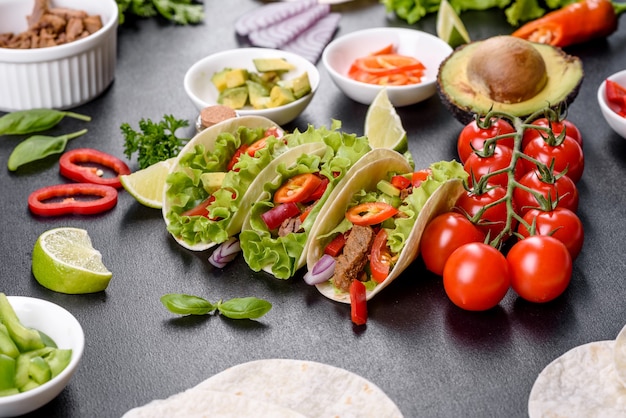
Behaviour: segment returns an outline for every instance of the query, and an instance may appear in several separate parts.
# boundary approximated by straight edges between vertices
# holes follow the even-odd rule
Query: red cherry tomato
[[[465,126],[458,137],[457,144],[457,150],[461,163],[465,163],[468,157],[473,153],[474,149],[482,150],[485,142],[489,139],[497,136],[516,132],[514,128],[506,120],[493,118],[489,128],[483,129],[478,126],[476,120],[474,120]],[[514,146],[514,137],[512,136],[502,139],[497,142],[512,149]]]
[[[483,311],[495,307],[505,296],[510,286],[509,270],[506,259],[502,253],[487,244],[475,242],[463,245],[453,252],[446,263],[443,274],[443,281],[445,292],[453,303],[463,309],[473,311]]]
[[[475,216],[486,206],[504,198],[507,192],[504,187],[497,185],[489,188],[484,192],[479,194],[472,191],[467,191],[458,198],[452,211],[460,213],[471,219]],[[478,221],[477,226],[485,235],[489,235],[490,239],[493,239],[501,233],[506,226],[507,218],[507,208],[506,203],[503,199],[501,202],[485,210]],[[511,228],[516,228],[516,222],[513,218]]]
[[[523,153],[543,163],[549,167],[554,159],[554,171],[558,172],[562,172],[567,168],[566,175],[576,183],[581,179],[584,169],[584,157],[582,149],[578,143],[570,137],[566,136],[561,144],[557,145],[548,144],[543,138],[536,138],[529,142],[523,150]],[[521,165],[525,167],[524,172],[533,171],[536,167],[533,163],[523,158]]]
[[[440,276],[443,274],[444,267],[447,260],[454,250],[465,244],[473,242],[483,242],[485,238],[484,233],[480,230],[465,217],[459,213],[451,212],[447,212],[436,217],[428,224],[423,233],[420,245],[420,252],[425,265],[428,270]]]
[[[575,124],[568,120],[556,121],[551,121],[546,118],[540,118],[533,121],[531,124],[540,127],[550,128],[555,136],[558,136],[565,128],[566,135],[574,139],[583,148],[583,143],[582,136],[579,129],[575,125]],[[546,138],[548,134],[542,130],[529,128],[524,131],[522,142],[522,149],[534,138],[542,137]]]
[[[511,286],[520,297],[531,302],[541,303],[553,300],[563,293],[570,283],[572,271],[572,258],[564,243],[553,237],[544,235],[535,235],[519,241],[511,247],[506,257],[511,277]]]
[[[519,181],[519,183],[533,190],[538,192],[551,202],[558,202],[556,207],[564,207],[576,213],[579,203],[579,194],[575,183],[567,176],[562,176],[556,179],[553,178],[551,183],[543,180],[538,170],[534,170],[525,174]],[[531,208],[539,208],[540,205],[535,196],[530,192],[518,187],[513,190],[513,198],[517,209],[522,216]]]
[[[535,234],[540,235],[549,235],[564,243],[570,253],[572,260],[576,259],[582,248],[584,240],[584,231],[582,222],[576,214],[570,210],[565,208],[558,207],[551,211],[544,211],[537,209],[532,209],[526,212],[522,219],[528,224],[535,226]],[[525,224],[520,222],[517,232],[525,238],[531,235]]]
[[[493,155],[482,157],[475,153],[471,154],[466,161],[464,165],[464,169],[470,176],[468,181],[471,186],[473,180],[477,181],[485,175],[508,167],[511,163],[513,152],[511,148],[504,146],[497,145],[494,150]],[[491,184],[497,184],[508,188],[508,173],[504,172],[490,177],[488,181]],[[524,173],[522,165],[517,164],[514,171],[514,175],[515,179],[519,179]]]

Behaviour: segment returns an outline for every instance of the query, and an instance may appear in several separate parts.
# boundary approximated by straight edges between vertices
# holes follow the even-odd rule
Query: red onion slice
[[[280,48],[281,49],[301,56],[313,63],[317,62],[322,53],[324,48],[330,41],[334,35],[338,26],[341,16],[339,13],[330,13],[323,17],[312,26],[303,32],[295,38]]]
[[[259,47],[274,48],[279,48],[295,38],[311,26],[320,19],[330,13],[330,6],[326,4],[318,4],[277,23],[249,33],[248,37],[252,45]]]
[[[241,250],[240,243],[237,238],[232,237],[220,245],[210,256],[208,260],[212,265],[218,268],[223,268],[230,262],[234,259]]]
[[[293,2],[282,2],[267,4],[252,10],[239,17],[235,24],[235,29],[238,35],[245,36],[255,31],[272,26],[313,6],[317,5],[317,0],[301,0]]]
[[[325,254],[316,262],[311,271],[307,271],[303,277],[305,282],[310,285],[315,285],[324,282],[328,280],[333,276],[336,262],[334,258],[327,254]]]

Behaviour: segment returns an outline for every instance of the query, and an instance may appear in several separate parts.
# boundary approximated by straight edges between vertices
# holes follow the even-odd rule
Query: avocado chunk
[[[270,91],[270,107],[276,107],[284,105],[296,101],[292,91],[290,89],[276,85]]]
[[[302,74],[296,77],[291,79],[278,82],[278,84],[289,89],[293,92],[295,99],[298,99],[302,97],[311,92],[311,87],[307,71],[302,73]]]
[[[437,78],[438,93],[443,103],[456,119],[465,125],[473,119],[475,114],[484,115],[491,110],[503,112],[522,118],[548,106],[557,108],[564,103],[568,105],[574,101],[578,93],[584,77],[582,62],[578,57],[570,56],[560,49],[546,44],[535,43],[509,36],[498,36],[463,45],[455,49],[440,66]]]
[[[256,109],[263,109],[268,107],[270,101],[269,94],[270,96],[270,91],[267,87],[260,83],[248,79],[247,83],[250,104]]]
[[[202,185],[204,189],[207,193],[212,194],[217,190],[221,188],[224,178],[227,174],[224,172],[207,172],[200,175]]]
[[[246,104],[248,99],[248,91],[247,87],[244,82],[244,86],[228,88],[221,92],[218,97],[218,103],[229,107],[232,109],[239,109],[243,108]]]
[[[284,72],[289,71],[295,69],[295,66],[283,58],[255,58],[253,62],[257,71],[262,73],[267,72]]]
[[[232,88],[237,87],[244,86],[249,77],[248,70],[240,68],[236,68],[228,71],[225,76],[226,80],[226,88]]]

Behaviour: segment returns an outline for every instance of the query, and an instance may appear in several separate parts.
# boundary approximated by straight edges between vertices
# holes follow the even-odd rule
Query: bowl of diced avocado
[[[215,53],[200,60],[191,66],[184,78],[184,88],[195,107],[200,111],[208,106],[223,105],[233,108],[239,116],[250,115],[264,116],[281,125],[291,122],[303,112],[313,98],[320,82],[319,72],[314,64],[299,55],[285,51],[266,48],[240,48]]]
[[[18,416],[36,410],[49,402],[62,392],[75,372],[81,359],[84,348],[84,333],[80,324],[72,314],[60,306],[45,300],[21,296],[10,296],[0,293],[0,417]]]

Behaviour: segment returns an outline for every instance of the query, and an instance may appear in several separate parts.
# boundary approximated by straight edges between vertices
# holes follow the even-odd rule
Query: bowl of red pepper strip
[[[370,105],[382,87],[386,88],[391,102],[396,107],[411,105],[428,99],[436,93],[436,79],[439,65],[452,52],[452,48],[445,42],[433,35],[415,29],[379,27],[352,32],[336,39],[327,46],[322,55],[322,61],[333,82],[346,96],[360,103]]]
[[[622,137],[626,139],[626,70],[623,70],[607,77],[600,85],[598,89],[597,97],[602,114],[606,121],[613,130]]]

